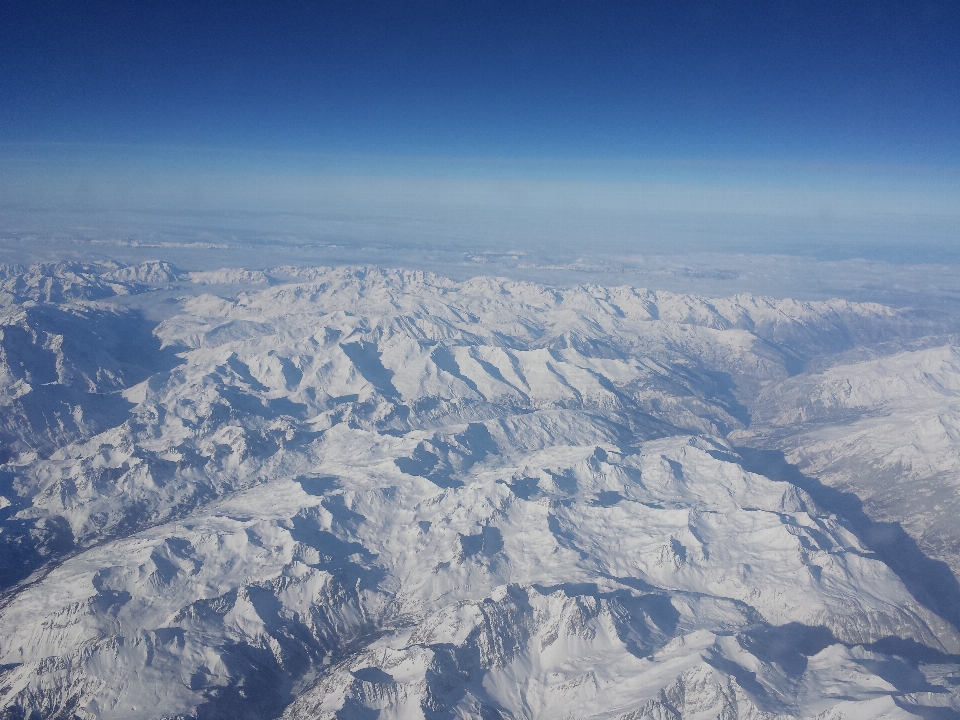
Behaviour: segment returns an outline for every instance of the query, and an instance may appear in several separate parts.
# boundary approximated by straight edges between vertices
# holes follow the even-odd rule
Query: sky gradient
[[[0,209],[139,208],[179,211],[250,209],[281,212],[386,212],[399,204],[411,212],[485,204],[536,217],[573,208],[652,215],[725,212],[810,219],[918,215],[939,226],[936,243],[956,238],[960,180],[960,2],[898,2],[445,2],[130,2],[6,1],[0,13]]]

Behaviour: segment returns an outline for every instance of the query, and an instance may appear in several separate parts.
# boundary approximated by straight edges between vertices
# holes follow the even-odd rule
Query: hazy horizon
[[[376,242],[442,250],[449,247],[553,253],[652,254],[722,252],[955,264],[960,260],[960,139],[954,119],[960,115],[960,13],[952,3],[739,3],[734,7],[705,2],[576,6],[420,3],[402,10],[385,2],[351,5],[284,3],[266,8],[147,2],[136,7],[6,3],[0,12],[0,123],[0,231],[6,239],[25,235],[186,239],[269,243],[271,232],[301,244]]]

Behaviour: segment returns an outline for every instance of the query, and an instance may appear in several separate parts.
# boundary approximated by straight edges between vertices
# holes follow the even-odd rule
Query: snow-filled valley
[[[58,264],[0,269],[0,718],[911,718],[960,718],[960,530],[956,526],[960,448],[960,355],[949,319],[868,302],[778,300],[747,295],[713,298],[621,287],[558,288],[488,277],[457,282],[423,272],[354,267],[187,273],[159,261],[135,266]]]

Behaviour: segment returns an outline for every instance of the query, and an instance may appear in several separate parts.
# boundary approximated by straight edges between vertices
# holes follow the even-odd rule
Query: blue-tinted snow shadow
[[[10,460],[12,447],[32,447],[42,458],[60,446],[89,437],[127,422],[135,405],[119,392],[156,374],[167,372],[183,362],[172,346],[164,348],[154,331],[158,324],[134,309],[117,313],[93,308],[75,312],[41,304],[26,309],[31,328],[61,337],[61,351],[70,361],[61,379],[56,354],[33,335],[18,327],[5,326],[0,345],[13,372],[28,379],[33,389],[10,406],[0,422],[0,462]],[[16,511],[30,505],[37,488],[16,468],[0,471],[0,493],[12,502],[5,512],[0,511],[0,594],[6,592],[45,566],[52,566],[75,548],[74,537],[66,520],[56,515],[25,519],[11,517]],[[92,392],[80,375],[84,372],[98,379],[102,376],[116,378],[110,391]]]
[[[807,492],[820,507],[845,519],[863,542],[881,560],[897,574],[916,600],[960,629],[960,584],[946,563],[928,557],[898,523],[873,521],[864,510],[862,502],[855,494],[831,488],[804,474],[795,466],[789,463],[781,451],[738,447],[737,452],[745,469],[778,481],[788,482]]]

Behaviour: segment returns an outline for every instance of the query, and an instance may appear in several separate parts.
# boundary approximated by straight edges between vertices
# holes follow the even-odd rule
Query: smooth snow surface
[[[863,346],[899,342],[918,333],[908,314],[880,305],[834,301],[803,303],[743,296],[721,299],[595,286],[562,289],[492,278],[455,282],[429,274],[361,268],[183,273],[163,262],[135,266],[48,265],[0,271],[0,456],[2,607],[0,614],[0,717],[159,718],[936,718],[960,715],[960,636],[939,601],[901,578],[852,521],[788,478],[758,474],[741,444],[758,421],[764,428],[803,427],[815,414],[908,405],[922,431],[933,398],[945,407],[911,467],[928,474],[956,469],[958,359],[951,347],[875,359],[872,372],[838,366],[818,376],[797,374],[805,363]],[[862,456],[893,465],[909,456],[884,454],[885,434],[857,427],[879,418],[864,411],[851,428]]]

